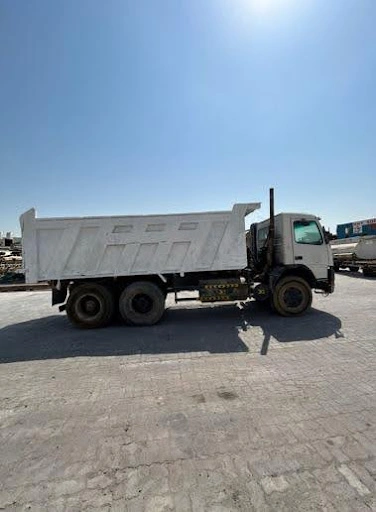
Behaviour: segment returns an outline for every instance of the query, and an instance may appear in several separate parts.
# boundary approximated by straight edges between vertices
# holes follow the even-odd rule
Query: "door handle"
[[[303,256],[295,256],[295,260],[303,260]]]

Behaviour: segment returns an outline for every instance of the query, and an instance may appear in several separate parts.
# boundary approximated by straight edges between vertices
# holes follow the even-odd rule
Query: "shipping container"
[[[357,221],[351,222],[337,225],[336,233],[338,239],[341,239],[356,236],[362,236],[366,235],[368,236],[372,235],[376,235],[376,218],[366,219],[367,220]]]

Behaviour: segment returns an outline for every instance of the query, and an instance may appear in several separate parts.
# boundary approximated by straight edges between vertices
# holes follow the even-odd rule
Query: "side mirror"
[[[324,226],[322,226],[323,233],[324,235],[324,239],[326,244],[329,244],[332,239],[334,238],[333,235],[331,235],[330,231],[326,230]]]

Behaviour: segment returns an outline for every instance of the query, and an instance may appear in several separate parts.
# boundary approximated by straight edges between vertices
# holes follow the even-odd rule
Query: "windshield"
[[[306,244],[321,245],[323,242],[322,236],[319,227],[315,221],[294,221],[294,234],[295,242],[301,244]]]

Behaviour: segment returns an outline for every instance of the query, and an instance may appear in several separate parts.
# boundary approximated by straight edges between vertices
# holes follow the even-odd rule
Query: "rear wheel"
[[[164,312],[165,306],[165,295],[159,287],[153,283],[140,281],[131,284],[125,288],[120,297],[119,302],[119,310],[122,317],[126,323],[133,325],[152,325],[158,322],[161,318]]]
[[[300,277],[288,276],[279,281],[276,286],[273,293],[272,302],[273,307],[281,316],[292,316],[302,314],[311,306],[312,300],[312,292],[310,287],[306,281]]]
[[[354,272],[358,272],[359,270],[359,266],[349,266],[348,269],[349,267],[349,271]]]
[[[69,296],[66,307],[67,316],[74,325],[81,328],[97,328],[106,326],[112,320],[115,310],[115,303],[113,295],[110,290],[101,284],[93,283],[84,283],[73,288]]]

